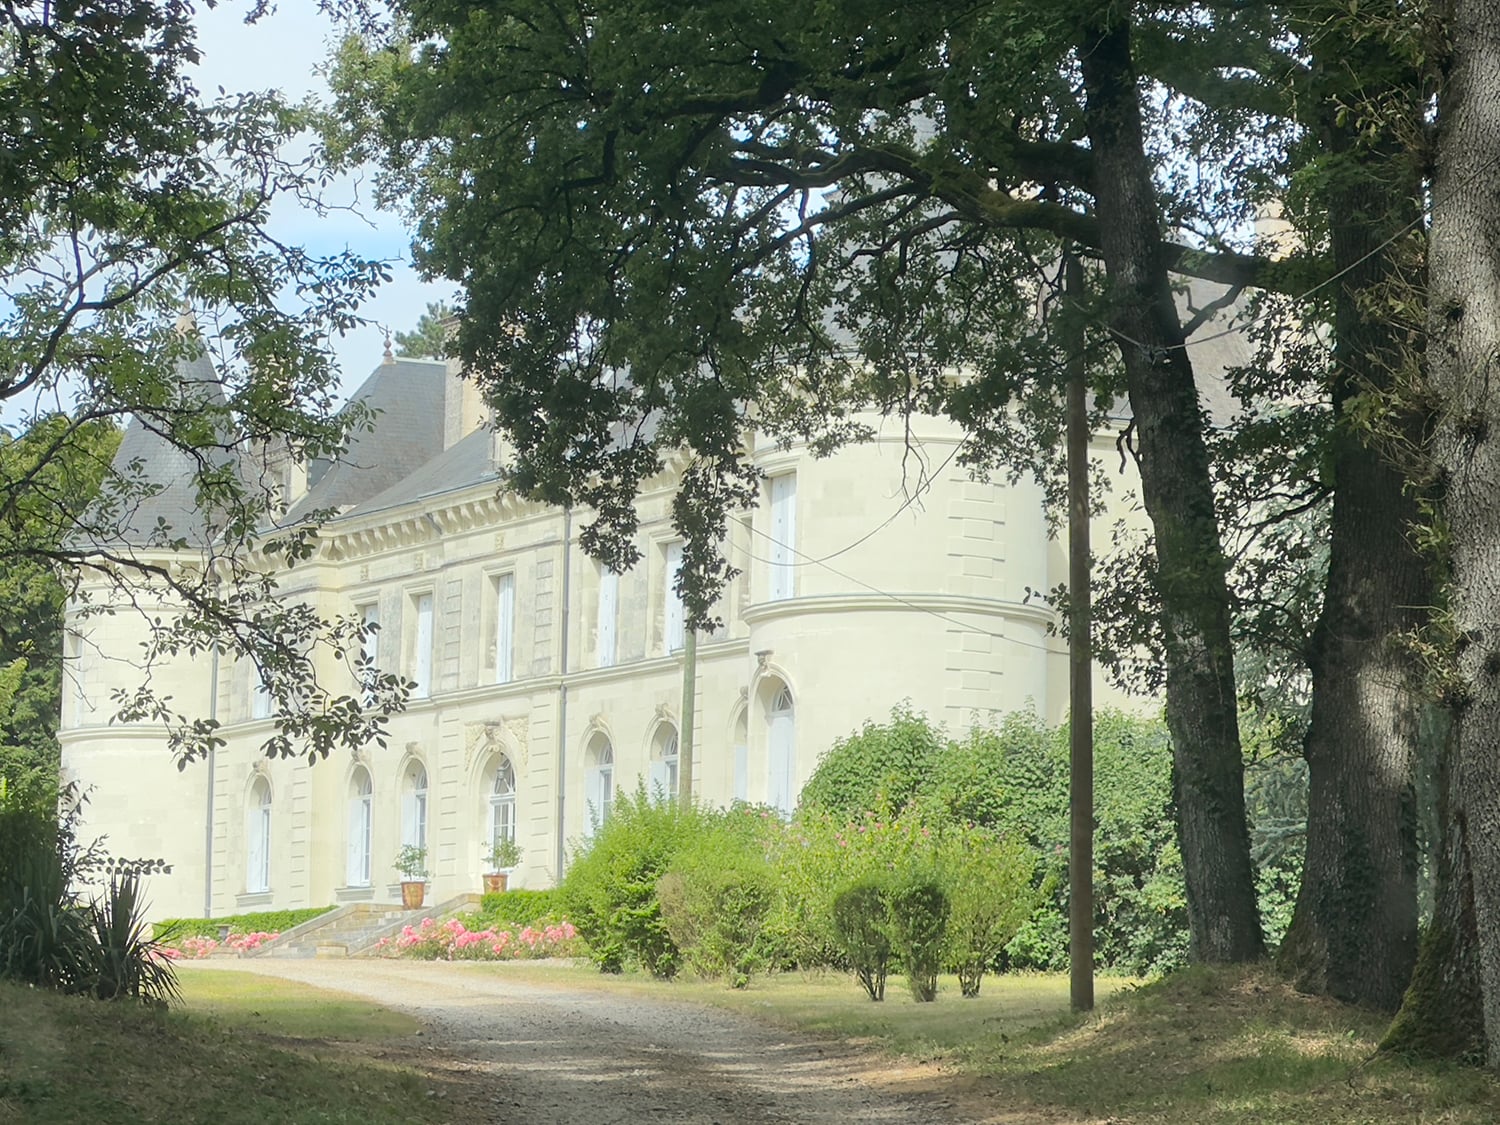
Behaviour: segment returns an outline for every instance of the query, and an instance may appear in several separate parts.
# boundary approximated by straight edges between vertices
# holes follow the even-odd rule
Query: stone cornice
[[[947,615],[963,614],[1002,618],[1033,627],[1046,627],[1055,621],[1054,613],[1047,609],[1007,600],[955,595],[899,592],[891,595],[868,593],[798,597],[750,605],[742,614],[745,623],[752,626],[784,618],[818,614],[869,612],[929,613]]]

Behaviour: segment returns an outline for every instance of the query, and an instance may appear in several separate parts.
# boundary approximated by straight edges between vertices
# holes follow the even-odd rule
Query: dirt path
[[[420,1035],[371,1049],[372,1055],[414,1065],[432,1075],[442,1096],[452,1100],[455,1122],[546,1122],[550,1125],[621,1125],[640,1122],[706,1125],[958,1125],[1021,1121],[932,1067],[898,1066],[837,1042],[813,1040],[691,1003],[628,998],[582,987],[522,983],[481,964],[357,960],[284,960],[258,958],[215,962],[208,966],[268,974],[357,995],[411,1014],[427,1025]]]

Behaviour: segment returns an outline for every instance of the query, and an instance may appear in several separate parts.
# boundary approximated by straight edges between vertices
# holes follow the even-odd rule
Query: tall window
[[[413,762],[406,772],[402,797],[402,844],[421,848],[426,847],[428,814],[428,777],[424,766],[418,762]]]
[[[599,576],[599,590],[596,641],[597,667],[612,667],[616,661],[616,627],[618,608],[619,575],[607,566],[601,564]]]
[[[264,777],[259,777],[252,784],[247,802],[246,817],[247,863],[245,884],[247,893],[262,893],[268,891],[270,886],[271,792],[269,784]]]
[[[678,732],[674,727],[664,724],[659,730],[656,738],[651,766],[651,785],[653,797],[658,786],[667,799],[674,799],[678,794],[680,757]]]
[[[373,682],[378,673],[379,629],[379,603],[371,602],[360,607],[359,612],[365,631],[361,644],[361,666],[359,671],[364,689],[364,697],[367,706],[373,704],[374,698]]]
[[[664,582],[664,636],[666,651],[670,653],[682,650],[685,642],[685,618],[683,601],[676,589],[677,578],[683,562],[683,543],[677,542],[667,545],[665,551]]]
[[[769,600],[779,600],[794,597],[795,573],[794,554],[796,515],[796,474],[785,474],[770,478],[770,507],[771,527]]]
[[[433,596],[429,593],[416,595],[412,602],[415,618],[413,633],[413,655],[410,677],[416,685],[412,690],[412,698],[425,698],[431,696],[433,652]]]
[[[272,710],[272,694],[256,667],[252,664],[250,674],[252,688],[250,714],[251,719],[264,719],[270,717]]]
[[[768,779],[767,802],[785,815],[790,815],[794,808],[796,799],[795,778],[794,705],[789,688],[782,684],[773,696],[767,711],[768,763]]]
[[[515,574],[507,573],[495,577],[495,640],[494,661],[495,683],[509,683],[514,677],[515,607]]]
[[[492,845],[504,840],[514,840],[516,836],[516,777],[510,761],[506,756],[501,755],[492,774],[489,801],[489,814],[488,837]]]
[[[91,709],[87,697],[84,657],[84,639],[79,634],[70,632],[66,635],[64,673],[70,685],[71,723],[75,726],[83,724]]]
[[[614,757],[612,747],[607,737],[599,733],[595,739],[590,751],[586,776],[586,799],[592,825],[602,825],[608,820],[613,794]]]
[[[355,769],[350,780],[348,837],[347,848],[346,882],[351,887],[369,886],[371,882],[371,859],[373,816],[373,788],[368,770],[361,766]]]

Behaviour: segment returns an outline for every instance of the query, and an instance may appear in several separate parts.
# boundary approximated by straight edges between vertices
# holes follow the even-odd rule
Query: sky
[[[318,73],[332,48],[334,25],[308,0],[284,0],[280,8],[251,27],[242,22],[250,4],[231,1],[197,13],[202,61],[194,78],[202,95],[212,98],[220,86],[230,92],[276,89],[294,102],[309,94],[327,96],[327,85]],[[363,185],[348,177],[329,188],[329,201],[357,205],[361,216],[340,210],[321,216],[285,201],[273,210],[274,234],[313,252],[333,253],[348,248],[363,256],[392,260],[392,280],[361,308],[360,314],[394,331],[412,329],[429,302],[452,299],[456,288],[451,283],[424,283],[410,266],[410,238],[398,216],[376,211],[370,200],[373,190],[367,174]],[[334,343],[344,393],[351,393],[382,359],[385,335],[380,326],[360,329]]]

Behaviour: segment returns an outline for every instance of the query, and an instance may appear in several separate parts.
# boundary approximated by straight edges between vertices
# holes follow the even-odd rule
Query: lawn
[[[1418,1064],[1374,1054],[1388,1020],[1381,1015],[1297,994],[1267,968],[1192,970],[1144,987],[1106,977],[1099,981],[1100,1006],[1084,1019],[1069,1015],[1067,978],[1032,974],[986,979],[979,999],[962,1000],[955,981],[947,978],[937,1003],[913,1003],[899,978],[892,978],[885,1003],[870,1003],[850,977],[790,973],[756,980],[744,992],[695,981],[655,982],[644,976],[603,977],[589,969],[509,963],[494,966],[496,973],[561,984],[570,981],[628,996],[650,995],[710,1004],[811,1033],[842,1037],[912,1060],[938,1063],[969,1089],[1024,1119],[1108,1121],[1113,1125],[1285,1125],[1289,1123],[1487,1125],[1500,1119],[1500,1083],[1483,1071],[1448,1065]]]
[[[98,1122],[323,1123],[388,1123],[444,1120],[424,1078],[414,1072],[377,1064],[336,1043],[406,1034],[412,1026],[406,1018],[369,1004],[267,978],[195,968],[180,974],[187,1006],[165,1013],[123,1003],[100,1003],[0,982],[0,1122],[51,1125]]]

